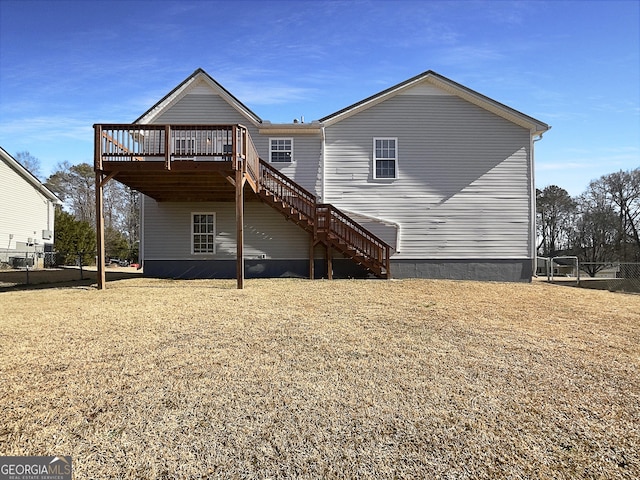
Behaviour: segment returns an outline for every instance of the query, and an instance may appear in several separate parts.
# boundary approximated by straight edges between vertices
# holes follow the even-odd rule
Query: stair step
[[[333,219],[330,223],[323,222],[317,231],[314,217],[300,211],[292,205],[292,199],[298,197],[296,184],[285,175],[271,169],[264,161],[260,159],[261,165],[261,176],[263,183],[259,193],[261,199],[283,215],[287,220],[314,234],[314,240],[319,240],[341,252],[355,263],[368,270],[371,274],[381,277],[386,277],[388,272],[376,259],[369,257],[366,253],[340,238],[333,228]],[[281,189],[272,190],[270,186],[271,182],[279,183],[286,189],[283,197],[275,191]],[[328,212],[327,206],[319,206],[318,214]]]

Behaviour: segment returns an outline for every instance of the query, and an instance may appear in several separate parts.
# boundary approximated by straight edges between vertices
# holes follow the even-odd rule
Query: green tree
[[[109,258],[129,259],[130,247],[126,237],[119,231],[113,228],[105,228],[105,256]]]
[[[95,263],[96,245],[96,238],[95,233],[92,227],[88,222],[78,220],[72,215],[60,209],[56,209],[55,216],[55,229],[54,244],[57,254],[57,263],[63,265],[75,265],[81,257],[83,265],[90,265]]]
[[[123,254],[117,254],[123,250],[112,243],[117,239],[110,230],[116,231],[123,237],[128,245],[128,252],[134,251],[139,239],[139,211],[140,197],[139,193],[114,180],[110,180],[104,187],[105,250],[107,255],[120,258],[130,257],[131,253]],[[65,207],[77,220],[89,222],[93,227],[95,223],[95,174],[92,166],[86,163],[72,165],[68,162],[63,162],[58,165],[55,173],[47,179],[46,185],[63,200]],[[134,261],[137,257],[129,259]],[[118,242],[122,239],[117,237]]]

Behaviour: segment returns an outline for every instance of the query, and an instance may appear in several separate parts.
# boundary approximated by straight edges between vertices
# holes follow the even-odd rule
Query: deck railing
[[[102,161],[164,161],[169,170],[173,161],[197,160],[202,161],[233,161],[235,169],[238,160],[251,164],[255,174],[257,171],[257,153],[251,142],[246,127],[239,125],[149,125],[127,124],[94,124],[97,153],[95,161],[97,170],[102,170]]]

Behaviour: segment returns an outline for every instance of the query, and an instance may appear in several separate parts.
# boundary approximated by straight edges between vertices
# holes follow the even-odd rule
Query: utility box
[[[32,257],[11,257],[10,262],[13,268],[28,268],[26,267],[32,268],[34,265],[34,258]]]

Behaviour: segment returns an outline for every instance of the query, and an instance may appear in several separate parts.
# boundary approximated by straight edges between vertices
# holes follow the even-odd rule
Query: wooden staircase
[[[331,204],[320,204],[314,195],[260,158],[259,166],[258,195],[261,200],[279,212],[286,218],[299,226],[313,236],[314,244],[320,243],[339,252],[379,278],[391,278],[390,267],[390,246]]]
[[[317,197],[261,159],[247,128],[243,125],[189,124],[95,124],[94,129],[94,170],[96,174],[96,210],[101,211],[104,185],[112,178],[160,202],[205,202],[234,201],[236,205],[238,288],[242,288],[244,279],[243,248],[243,196],[245,181],[259,198],[310,234],[313,246],[321,244],[326,247],[328,264],[333,251],[337,251],[377,277],[390,278],[390,246],[334,206],[317,202]],[[99,288],[104,288],[104,227],[101,215],[97,215],[96,225],[98,242]]]

